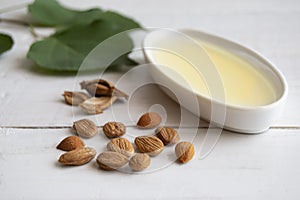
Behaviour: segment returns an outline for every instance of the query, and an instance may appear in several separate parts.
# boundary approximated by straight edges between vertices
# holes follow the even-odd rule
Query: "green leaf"
[[[60,71],[77,71],[88,54],[100,43],[104,41],[108,38],[123,31],[141,27],[136,21],[112,11],[103,11],[100,9],[96,8],[83,11],[73,10],[64,7],[54,0],[35,0],[32,4],[27,7],[34,20],[41,25],[48,26],[58,26],[62,27],[56,33],[45,39],[32,44],[28,53],[27,57],[34,61],[41,67],[48,69]],[[119,41],[107,46],[107,54],[102,52],[101,54],[106,55],[101,57],[104,62],[100,63],[98,58],[97,61],[86,63],[90,66],[85,66],[84,70],[102,69],[106,65],[105,61],[113,56],[113,52],[119,51],[123,48],[128,49],[132,49],[133,45],[130,38],[125,36]],[[129,59],[126,53],[117,59],[110,65],[131,65],[136,63]]]
[[[95,8],[83,11],[79,11],[66,8],[59,4],[57,1],[53,0],[35,0],[34,3],[33,3],[28,6],[28,10],[31,15],[36,22],[40,25],[45,26],[68,26],[76,24],[87,24],[99,19],[102,17],[103,12],[100,8]]]
[[[139,25],[135,22],[118,14],[111,12],[107,12],[103,14],[106,18],[103,20],[99,20],[89,24],[78,24],[58,31],[47,39],[35,43],[31,46],[27,56],[41,67],[52,70],[67,71],[77,71],[87,55],[99,44],[108,38],[123,31],[139,27]],[[132,50],[133,46],[132,42],[128,36],[125,37],[122,37],[120,41],[106,44],[106,52],[102,51],[95,61],[88,63],[89,65],[84,68],[84,70],[89,70],[100,69],[107,66],[103,63],[114,56],[115,52],[123,48]],[[127,55],[123,55],[111,65],[126,64],[132,63],[131,60],[127,58]]]
[[[13,39],[8,35],[1,33],[0,34],[0,55],[4,52],[10,49],[11,49],[11,48],[13,45]]]
[[[137,22],[130,18],[123,16],[125,15],[120,15],[119,13],[111,11],[107,11],[103,13],[102,14],[100,19],[103,20],[115,23],[120,29],[125,30],[137,28],[141,28],[141,25]]]
[[[99,20],[111,21],[117,24],[126,28],[129,25],[134,25],[134,27],[141,27],[138,23],[131,19],[127,17],[121,15],[115,12],[109,11],[105,12],[98,8],[95,8],[87,10],[81,11],[69,9],[64,7],[55,0],[36,0],[28,6],[28,10],[31,15],[35,21],[41,25],[46,26],[69,26],[77,24],[88,24],[94,21]]]
[[[35,0],[34,3],[33,3],[28,6],[28,10],[31,15],[36,22],[41,25],[46,26],[58,26],[78,24],[85,24],[93,22],[95,20],[99,19],[99,16],[101,16],[103,12],[101,9],[96,8],[83,11],[79,11],[68,9],[60,5],[57,1],[53,0]]]
[[[40,66],[49,69],[53,70],[68,71],[75,71],[79,68],[79,64],[83,61],[84,57],[84,55],[77,51],[73,49],[64,43],[55,38],[51,37],[50,37],[46,39],[35,43],[31,46],[27,56],[34,61]]]
[[[63,8],[57,1],[47,0],[35,0],[32,4],[28,5],[28,10],[31,15],[35,21],[42,25],[49,26],[53,26],[65,24],[69,21],[71,21],[74,17],[74,11],[67,9]]]

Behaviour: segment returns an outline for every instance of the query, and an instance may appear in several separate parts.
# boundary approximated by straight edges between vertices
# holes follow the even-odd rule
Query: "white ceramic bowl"
[[[268,130],[274,120],[278,115],[282,109],[287,96],[288,89],[286,81],[278,69],[267,59],[256,51],[237,43],[218,36],[195,30],[179,30],[179,32],[193,39],[199,39],[202,41],[212,43],[224,49],[230,49],[230,51],[246,60],[251,61],[253,66],[260,69],[261,73],[266,76],[276,90],[276,100],[267,105],[259,106],[243,106],[228,104],[217,100],[213,98],[209,98],[205,95],[199,94],[195,94],[192,89],[186,86],[175,76],[164,70],[153,58],[151,48],[160,48],[160,43],[171,38],[172,31],[163,29],[155,30],[147,34],[143,42],[143,50],[146,61],[152,64],[150,68],[149,68],[154,81],[164,86],[163,89],[168,95],[188,110],[205,120],[209,121],[213,124],[226,129],[238,132],[247,133],[259,133]],[[196,96],[197,102],[196,106],[191,100],[193,96]],[[178,97],[184,97],[179,102]],[[171,90],[173,94],[170,93]]]

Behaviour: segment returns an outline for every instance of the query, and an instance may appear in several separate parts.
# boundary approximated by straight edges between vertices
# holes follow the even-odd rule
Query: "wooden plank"
[[[79,90],[78,82],[82,80],[92,79],[97,77],[97,75],[85,75],[77,77],[67,76],[51,76],[39,73],[31,69],[32,63],[27,61],[23,62],[20,67],[20,62],[25,56],[25,48],[18,49],[18,42],[22,43],[29,39],[28,35],[19,39],[14,50],[4,55],[0,61],[2,68],[0,83],[5,86],[1,91],[1,102],[0,125],[5,127],[14,126],[70,126],[73,121],[86,116],[80,109],[76,108],[72,109],[71,107],[64,104],[61,95],[64,90],[72,90],[75,85],[76,90]],[[168,118],[168,125],[178,125],[180,118],[180,107],[170,99],[155,86],[149,86],[139,87],[133,80],[134,78],[151,79],[146,71],[134,74],[125,81],[120,87],[126,92],[130,88],[135,87],[139,88],[134,95],[129,104],[119,102],[114,105],[113,109],[115,113],[123,113],[117,115],[112,112],[112,109],[108,109],[104,114],[89,117],[98,120],[100,125],[109,120],[113,120],[116,116],[121,121],[129,125],[133,125],[140,115],[148,110],[153,104],[161,104],[167,112]],[[285,111],[273,126],[295,126],[299,125],[299,116],[297,111],[300,108],[298,103],[300,96],[299,84],[294,76],[299,76],[298,72],[300,68],[296,68],[294,73],[291,67],[288,72],[291,77],[290,90],[290,94]],[[191,126],[198,119],[184,110],[185,115],[184,122],[185,126]],[[108,73],[103,77],[114,82],[118,81],[122,74]],[[27,33],[23,32],[24,36]]]
[[[199,1],[190,1],[189,6],[181,1],[171,2],[175,5],[173,9],[166,9],[162,6],[157,8],[157,2],[147,2],[147,12],[143,9],[138,9],[134,6],[126,5],[120,9],[118,1],[106,1],[104,7],[120,10],[131,15],[140,21],[146,26],[188,27],[207,30],[242,42],[260,51],[276,63],[286,76],[290,87],[290,93],[286,108],[280,118],[272,126],[299,126],[300,120],[299,110],[300,86],[299,78],[300,74],[300,54],[298,50],[300,40],[297,34],[300,30],[298,24],[300,6],[294,6],[298,1],[287,1],[283,4],[279,1],[255,1],[236,5],[235,1],[218,2],[212,1],[204,8]],[[1,103],[0,126],[4,127],[27,126],[70,126],[73,121],[85,115],[77,109],[73,110],[62,103],[61,93],[66,89],[72,89],[76,80],[71,76],[60,76],[48,75],[34,69],[32,63],[25,59],[27,49],[33,40],[29,33],[26,29],[9,25],[2,25],[0,30],[13,34],[16,43],[13,50],[1,56],[0,63],[1,68],[0,79],[1,90],[0,95]],[[178,125],[178,106],[154,87],[149,87],[143,91],[140,91],[140,98],[135,99],[137,103],[130,112],[132,119],[122,114],[117,116],[127,124],[133,124],[137,117],[153,103],[159,103],[165,106],[169,113],[168,118],[169,125]],[[62,1],[68,6],[86,7],[96,5],[100,2],[93,1],[83,2],[77,5],[72,0]],[[113,114],[108,110],[102,115],[96,117],[100,124],[113,119]],[[11,17],[20,17],[24,14],[25,8],[19,12],[14,12],[4,16]],[[107,74],[108,80],[117,81],[121,74]],[[124,106],[121,102],[114,106],[117,113],[123,112]],[[16,5],[18,1],[5,1],[3,6]],[[90,79],[96,75],[85,75],[78,78],[79,80]],[[128,85],[133,84],[129,81],[123,86],[125,90]],[[271,5],[262,9],[261,4]],[[133,1],[131,5],[138,5],[138,1]],[[156,14],[150,14],[153,6]],[[186,119],[186,126],[190,125]],[[141,75],[147,77],[148,73]],[[197,120],[191,116],[190,119]],[[187,12],[188,14],[178,14]]]
[[[4,199],[60,199],[66,197],[76,199],[111,199],[115,198],[132,199],[159,199],[163,198],[178,199],[297,199],[300,195],[298,188],[300,179],[299,144],[299,129],[284,128],[284,127],[300,127],[299,103],[300,99],[300,54],[299,50],[300,40],[298,36],[300,29],[299,23],[300,11],[299,1],[295,0],[275,0],[239,2],[235,0],[221,1],[210,1],[192,0],[188,2],[177,0],[160,2],[154,1],[145,1],[140,9],[140,0],[133,0],[121,6],[119,0],[88,1],[62,0],[63,4],[79,8],[89,8],[96,5],[120,11],[133,17],[147,27],[193,28],[207,31],[239,41],[259,51],[275,63],[287,78],[290,90],[286,108],[280,118],[272,125],[276,127],[261,135],[243,135],[224,131],[215,148],[205,159],[198,159],[204,149],[200,151],[205,134],[206,129],[181,129],[180,133],[183,140],[194,140],[197,158],[185,165],[174,163],[173,147],[167,147],[162,155],[152,159],[151,172],[140,175],[117,172],[105,172],[98,169],[94,161],[85,166],[68,168],[59,166],[55,160],[63,153],[55,149],[58,142],[67,135],[71,135],[72,130],[58,127],[71,126],[73,121],[87,116],[77,109],[64,105],[60,94],[66,89],[73,89],[76,82],[97,77],[97,74],[80,76],[77,80],[71,76],[56,76],[43,73],[34,69],[32,63],[25,59],[28,48],[33,39],[26,29],[1,23],[0,31],[13,34],[15,42],[14,49],[0,57],[0,127],[30,127],[26,129],[20,128],[0,128],[0,196]],[[120,102],[114,105],[114,113],[111,108],[102,115],[88,117],[101,125],[108,120],[120,120],[132,127],[140,114],[146,111],[154,104],[162,104],[168,112],[167,124],[177,126],[179,123],[179,107],[154,86],[141,87],[128,104]],[[93,138],[85,141],[87,145],[95,147],[98,152],[104,151],[108,140],[101,133]],[[145,134],[153,134],[148,130],[141,131],[129,126],[127,137],[132,141],[135,136]],[[1,8],[8,6],[31,1],[25,0],[1,0]],[[0,16],[7,17],[24,18],[25,9]],[[193,126],[195,118],[187,113],[183,126]],[[111,73],[104,76],[114,82],[119,80],[122,74]],[[126,91],[136,83],[129,81],[120,88]],[[150,78],[146,72],[134,76],[143,79]],[[213,137],[218,135],[218,129],[211,129]],[[160,107],[156,105],[155,109],[164,112]],[[194,132],[199,132],[196,138]],[[203,122],[200,126],[207,126]],[[210,147],[213,143],[209,144],[205,147]],[[44,30],[38,30],[45,34]]]
[[[174,162],[173,146],[166,148],[163,154],[152,159],[152,168],[153,172],[140,175],[121,172],[107,172],[99,170],[94,160],[85,166],[75,167],[62,167],[57,162],[58,157],[64,152],[55,149],[56,144],[67,135],[71,135],[69,129],[36,129],[32,130],[20,129],[0,129],[0,194],[3,199],[60,199],[64,197],[75,199],[113,199],[117,198],[128,199],[133,199],[142,197],[148,199],[160,198],[181,199],[279,199],[287,198],[294,199],[300,196],[298,188],[300,177],[300,166],[298,149],[300,140],[300,130],[272,130],[264,134],[256,135],[244,135],[227,132],[223,132],[219,141],[211,153],[204,159],[198,159],[200,147],[206,130],[201,128],[194,142],[196,150],[196,156],[190,163],[183,165]],[[88,146],[94,147],[98,153],[104,150],[108,139],[101,133],[93,138],[84,140]],[[191,140],[193,135],[193,129],[183,129],[181,133],[182,140]],[[130,127],[128,138],[132,140],[134,135],[149,134],[149,131],[140,131]]]

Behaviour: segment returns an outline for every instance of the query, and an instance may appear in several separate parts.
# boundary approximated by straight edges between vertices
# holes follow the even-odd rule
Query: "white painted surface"
[[[70,130],[60,127],[71,126],[73,121],[86,116],[81,112],[64,104],[61,95],[65,89],[73,89],[75,81],[74,76],[57,76],[44,74],[33,69],[33,64],[24,57],[33,40],[28,31],[22,27],[5,24],[0,24],[0,32],[10,33],[16,42],[13,49],[0,57],[0,133],[0,199],[111,199],[115,198],[132,199],[143,197],[149,199],[298,199],[300,195],[298,187],[300,183],[299,143],[300,139],[300,103],[300,39],[299,34],[300,2],[296,0],[280,1],[281,0],[225,1],[212,0],[208,1],[199,0],[183,1],[178,0],[168,1],[146,1],[132,0],[125,3],[115,0],[96,1],[92,0],[81,1],[65,0],[63,4],[79,8],[88,8],[96,5],[121,11],[139,20],[146,27],[194,28],[211,32],[238,41],[259,51],[276,64],[286,77],[289,85],[290,91],[286,108],[271,130],[263,134],[250,136],[224,132],[216,147],[209,156],[202,160],[195,159],[186,165],[173,164],[167,168],[143,175],[136,175],[118,172],[110,173],[98,170],[94,162],[81,167],[63,168],[57,165],[56,161],[61,152],[55,149],[56,144],[64,137],[71,134]],[[128,113],[126,103],[119,102],[112,107],[118,119],[129,125],[133,125],[139,115],[154,104],[162,104],[168,112],[167,125],[179,126],[179,107],[154,86],[139,89],[130,103]],[[90,140],[86,140],[87,144],[96,148],[98,152],[102,151],[107,141],[100,135]],[[89,117],[100,124],[113,119],[112,109],[107,109],[103,115]],[[30,1],[22,0],[1,0],[1,8],[20,3]],[[24,9],[17,12],[1,15],[1,17],[22,18],[25,13]],[[183,126],[193,126],[195,118],[187,113]],[[106,79],[117,81],[121,74],[105,74]],[[195,142],[198,154],[203,134],[199,134]],[[129,81],[120,88],[126,90],[137,82]],[[97,75],[79,76],[79,80],[90,79]],[[196,129],[186,129],[181,132],[187,137],[190,132]],[[143,76],[147,78],[148,74],[142,73],[132,77],[134,78]],[[198,130],[205,133],[206,128]],[[137,133],[133,128],[131,133]],[[207,126],[204,122],[201,127]]]
[[[54,148],[60,140],[70,134],[68,129],[55,130],[51,129],[39,130],[1,129],[0,134],[0,173],[0,193],[2,199],[114,199],[118,198],[125,199],[159,199],[163,198],[172,199],[297,199],[300,194],[298,189],[300,176],[299,151],[300,134],[299,130],[272,130],[267,133],[258,135],[246,135],[224,132],[214,150],[207,158],[200,160],[195,157],[192,161],[185,165],[174,163],[168,167],[150,173],[138,175],[119,172],[108,172],[98,169],[94,159],[86,165],[78,167],[62,167],[56,163],[62,152]],[[101,134],[85,141],[87,145],[95,148],[99,152],[104,150],[107,139]],[[199,130],[199,134],[195,141],[195,146],[198,150],[202,140],[203,130]],[[155,161],[161,157],[152,158],[152,164],[159,164]],[[189,134],[190,129],[186,129],[181,135]]]

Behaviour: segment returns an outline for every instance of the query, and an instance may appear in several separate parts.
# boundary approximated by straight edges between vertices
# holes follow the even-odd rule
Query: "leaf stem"
[[[8,23],[20,25],[25,26],[31,26],[33,25],[27,22],[16,20],[14,19],[0,18],[0,22]]]
[[[19,25],[24,26],[29,28],[29,30],[33,37],[37,39],[38,37],[39,39],[39,35],[36,32],[34,28],[35,28],[33,24],[23,21],[12,19],[4,18],[0,18],[0,23],[2,22],[6,23]]]

